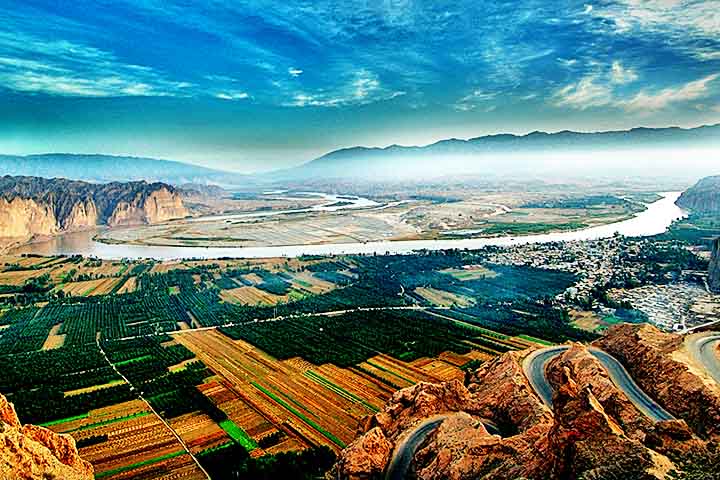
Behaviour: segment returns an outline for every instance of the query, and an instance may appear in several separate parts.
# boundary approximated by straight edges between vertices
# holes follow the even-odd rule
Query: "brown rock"
[[[0,395],[0,479],[27,480],[45,479],[80,480],[89,480],[94,478],[92,465],[86,461],[80,458],[73,438],[67,435],[58,434],[44,428],[31,425],[21,427],[12,405],[8,403],[4,396]]]
[[[343,451],[343,455],[334,467],[330,475],[331,478],[353,480],[381,478],[383,472],[392,452],[392,445],[379,427],[375,427],[355,440]]]
[[[701,378],[690,370],[686,364],[673,358],[673,353],[681,349],[683,340],[681,336],[662,332],[654,326],[646,324],[638,325],[623,324],[611,328],[604,337],[597,341],[596,345],[613,355],[624,364],[640,387],[673,415],[686,421],[692,430],[702,438],[720,438],[720,396],[717,389],[713,389],[706,385]]]

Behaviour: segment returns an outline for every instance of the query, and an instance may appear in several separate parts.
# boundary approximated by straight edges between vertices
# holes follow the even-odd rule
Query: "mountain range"
[[[187,183],[218,185],[233,188],[288,182],[300,182],[320,176],[325,179],[370,179],[426,177],[471,174],[535,174],[541,171],[565,173],[579,166],[584,174],[594,174],[594,169],[601,172],[614,162],[626,174],[660,174],[664,164],[663,153],[676,152],[666,167],[677,169],[677,158],[689,149],[720,148],[720,124],[687,129],[677,127],[659,128],[635,128],[630,130],[587,133],[570,131],[550,133],[536,131],[525,135],[503,134],[483,136],[466,140],[448,139],[425,146],[391,146],[383,148],[354,147],[336,150],[297,167],[253,175],[245,175],[174,161],[135,157],[101,155],[51,154],[20,156],[0,155],[0,174],[69,178],[94,182],[147,180],[164,182],[176,185]],[[700,175],[709,174],[706,158],[685,158],[684,170],[692,170],[693,161],[699,161]],[[612,154],[617,151],[632,154],[633,150],[653,153],[637,153],[634,159]]]

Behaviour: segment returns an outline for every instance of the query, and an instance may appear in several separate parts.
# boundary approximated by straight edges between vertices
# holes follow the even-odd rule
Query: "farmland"
[[[82,455],[94,464],[98,478],[205,478],[200,466],[220,476],[226,470],[250,472],[248,478],[273,478],[281,472],[322,472],[341,449],[352,441],[363,418],[378,411],[396,390],[424,381],[432,382],[464,378],[463,367],[485,361],[500,353],[533,345],[532,336],[552,341],[589,335],[570,326],[569,319],[547,299],[572,284],[573,276],[562,272],[488,264],[475,252],[441,252],[408,256],[399,256],[154,262],[150,261],[111,262],[77,257],[2,257],[0,271],[0,370],[0,391],[16,404],[21,419],[72,435],[77,441]]]

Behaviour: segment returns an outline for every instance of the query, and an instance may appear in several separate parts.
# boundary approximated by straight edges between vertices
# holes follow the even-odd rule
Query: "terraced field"
[[[275,446],[274,450],[301,445],[325,445],[337,451],[353,440],[359,422],[363,417],[380,409],[396,388],[396,384],[408,386],[420,381],[435,381],[459,375],[460,370],[447,362],[445,372],[436,375],[420,367],[402,362],[385,355],[379,355],[356,367],[347,369],[328,364],[316,366],[297,358],[280,361],[242,340],[233,340],[215,331],[203,331],[175,335],[176,340],[191,350],[218,376],[218,380],[200,389],[241,428],[257,442],[279,430],[285,434],[291,445]]]
[[[95,410],[80,418],[74,418],[64,422],[55,422],[47,427],[57,432],[71,434],[77,442],[81,456],[93,464],[97,479],[119,480],[124,479],[163,479],[167,478],[202,479],[206,477],[184,450],[182,446],[159,418],[148,409],[145,403],[139,400],[135,400]]]

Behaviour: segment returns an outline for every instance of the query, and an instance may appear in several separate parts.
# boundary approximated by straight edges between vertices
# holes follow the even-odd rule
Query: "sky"
[[[567,1],[389,0],[227,1],[147,0],[59,1],[4,0],[0,14],[0,154],[24,154],[54,152],[122,154],[172,159],[241,172],[261,171],[303,163],[334,149],[352,146],[422,145],[446,138],[468,138],[491,133],[570,130],[593,131],[648,126],[693,126],[720,122],[720,1],[655,0]]]

